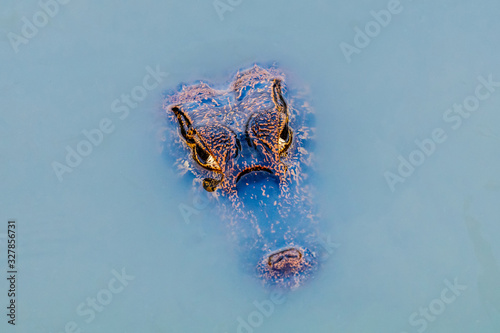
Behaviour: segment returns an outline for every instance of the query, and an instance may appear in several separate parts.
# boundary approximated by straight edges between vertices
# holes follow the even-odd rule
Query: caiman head
[[[203,188],[210,192],[215,191],[229,200],[232,213],[231,224],[241,224],[250,226],[252,232],[245,231],[246,245],[260,248],[262,256],[256,268],[263,277],[276,281],[295,281],[314,265],[314,253],[300,244],[306,237],[300,225],[308,224],[312,214],[307,186],[300,187],[299,183],[304,179],[300,162],[306,150],[299,141],[311,133],[303,127],[294,128],[292,121],[300,118],[292,113],[285,97],[284,80],[282,74],[256,66],[251,69],[237,74],[227,90],[216,90],[204,83],[188,86],[169,98],[165,107],[172,119],[178,126],[178,136],[189,151],[193,172],[200,178]],[[299,214],[303,221],[293,221],[299,219]]]

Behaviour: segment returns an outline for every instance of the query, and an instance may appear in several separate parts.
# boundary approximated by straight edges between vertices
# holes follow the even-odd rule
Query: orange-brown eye
[[[282,153],[290,146],[292,139],[292,134],[287,122],[281,132],[278,140],[279,152]]]
[[[194,158],[202,167],[215,171],[220,171],[220,166],[212,155],[211,153],[206,150],[197,143],[194,147],[193,152]]]
[[[197,144],[195,148],[197,156],[199,160],[202,164],[207,164],[208,159],[211,157],[209,153],[208,153],[202,148],[198,145]]]

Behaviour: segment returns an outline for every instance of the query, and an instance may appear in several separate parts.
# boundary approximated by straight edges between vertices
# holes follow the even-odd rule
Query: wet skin
[[[292,107],[285,98],[284,78],[278,71],[255,66],[249,70],[238,73],[227,90],[216,90],[204,83],[188,86],[168,98],[164,107],[176,126],[174,139],[189,152],[185,160],[181,158],[181,164],[188,167],[205,190],[223,197],[219,202],[221,213],[229,222],[233,235],[238,239],[245,257],[267,284],[293,288],[301,284],[317,265],[315,256],[316,222],[306,170],[311,163],[312,154],[305,148],[313,130],[306,123],[307,104],[303,103],[301,109]]]

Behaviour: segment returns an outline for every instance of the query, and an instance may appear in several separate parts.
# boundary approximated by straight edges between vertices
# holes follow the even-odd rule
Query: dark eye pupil
[[[280,135],[280,138],[284,140],[286,142],[288,141],[289,135],[289,131],[288,124],[286,124],[282,131]]]
[[[202,148],[198,145],[196,145],[195,150],[198,157],[201,163],[205,164],[207,161],[209,157],[209,154]]]

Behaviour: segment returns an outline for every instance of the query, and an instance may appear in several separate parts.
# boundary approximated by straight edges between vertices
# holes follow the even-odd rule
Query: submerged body
[[[212,191],[217,200],[221,215],[227,222],[234,240],[238,243],[241,254],[248,267],[262,277],[267,284],[293,288],[299,286],[315,269],[318,263],[316,257],[317,224],[308,174],[312,163],[312,154],[308,149],[313,130],[310,126],[311,111],[307,103],[295,100],[287,100],[283,75],[276,70],[255,66],[248,70],[238,73],[227,90],[216,90],[204,83],[188,86],[167,99],[166,110],[177,127],[172,140],[183,154],[178,160],[179,164],[192,171],[195,176],[194,184],[201,190]]]

